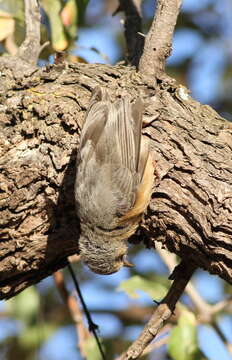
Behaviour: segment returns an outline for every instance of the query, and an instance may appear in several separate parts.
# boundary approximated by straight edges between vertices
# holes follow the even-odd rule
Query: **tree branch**
[[[146,37],[145,42],[143,54],[140,60],[139,65],[139,71],[142,73],[151,75],[156,76],[162,76],[164,72],[166,58],[170,55],[171,51],[172,41],[173,34],[177,19],[179,13],[182,0],[157,0],[157,6],[155,16],[152,23],[151,27]]]
[[[33,75],[16,78],[2,68],[1,92],[6,95],[1,98],[0,111],[0,146],[1,150],[0,165],[0,203],[1,211],[0,234],[0,252],[1,256],[0,269],[0,298],[8,298],[45,277],[67,264],[66,257],[78,252],[78,240],[79,232],[74,200],[75,162],[80,130],[92,89],[97,85],[106,86],[113,100],[122,95],[129,94],[133,100],[139,94],[147,105],[144,115],[153,120],[143,130],[143,134],[150,137],[152,146],[152,154],[155,164],[154,189],[151,201],[143,225],[140,229],[141,236],[148,237],[150,245],[155,247],[154,241],[161,242],[166,249],[177,254],[182,258],[196,261],[198,266],[212,273],[217,274],[230,283],[232,282],[231,222],[228,213],[231,209],[232,139],[231,124],[223,119],[208,106],[202,106],[184,93],[182,87],[172,85],[171,91],[164,91],[163,88],[148,86],[141,74],[130,67],[81,64],[67,64],[65,71],[56,65],[36,70]],[[220,208],[220,217],[216,210]]]
[[[19,48],[16,56],[17,56],[28,63],[32,65],[36,65],[37,63],[38,57],[41,50],[40,43],[40,14],[39,5],[37,0],[24,0],[25,8],[26,35],[25,39]]]
[[[215,315],[225,309],[231,302],[232,298],[231,296],[228,298],[219,302],[214,305],[208,304],[201,296],[194,286],[191,281],[190,281],[186,287],[185,292],[190,298],[197,311],[197,315],[200,322],[209,323],[213,321],[215,317]],[[171,272],[177,265],[176,256],[173,254],[162,248],[161,243],[156,243],[156,250]]]
[[[126,353],[121,356],[119,360],[123,360],[136,359],[140,356],[148,344],[152,341],[164,324],[170,317],[173,313],[177,302],[180,298],[188,282],[196,269],[196,265],[192,263],[185,263],[183,260],[175,269],[171,276],[172,280],[174,278],[173,284],[165,297],[160,304],[156,308],[154,313],[140,335],[129,348]]]
[[[161,346],[166,345],[167,345],[169,338],[168,336],[165,336],[160,339],[148,345],[146,348],[143,352],[142,356],[143,356],[147,355],[160,348]]]
[[[82,312],[76,298],[68,292],[65,285],[63,273],[60,271],[58,271],[53,274],[54,281],[59,292],[66,306],[75,325],[78,339],[78,346],[81,354],[86,360],[85,344],[88,338],[92,336],[89,331],[84,324],[84,320]]]
[[[140,34],[142,30],[142,23],[141,6],[142,0],[119,0],[119,7],[114,14],[115,14],[119,11],[125,11],[125,21],[124,25],[125,29],[125,36],[127,47],[127,59],[130,64],[138,67],[139,61],[142,54],[144,43],[144,37]]]

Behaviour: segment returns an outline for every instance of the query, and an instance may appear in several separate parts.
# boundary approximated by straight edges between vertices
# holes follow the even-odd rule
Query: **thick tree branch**
[[[78,222],[75,211],[73,190],[74,186],[76,150],[78,146],[79,133],[92,89],[97,85],[106,86],[113,100],[128,93],[135,99],[139,93],[143,101],[147,104],[144,115],[146,126],[143,130],[144,135],[151,138],[152,154],[155,164],[154,189],[151,202],[140,233],[154,247],[154,241],[159,241],[168,250],[177,253],[181,258],[194,260],[198,265],[232,283],[232,248],[231,243],[232,227],[230,215],[232,210],[232,162],[231,158],[232,144],[231,124],[223,119],[208,106],[202,106],[190,98],[183,87],[173,85],[167,92],[161,88],[147,85],[142,75],[127,67],[83,64],[67,65],[64,70],[59,64],[36,70],[31,77],[16,78],[3,68],[0,89],[3,95],[0,101],[0,145],[1,149],[0,166],[1,170],[0,177],[1,238],[0,247],[1,260],[0,265],[0,298],[10,297],[67,264],[66,257],[78,252]]]
[[[155,16],[152,23],[151,27],[146,37],[145,42],[143,54],[140,60],[139,65],[139,70],[144,74],[152,75],[156,76],[164,75],[165,63],[168,56],[170,55],[172,47],[172,39],[177,19],[179,13],[182,0],[157,0],[157,6]]]
[[[189,97],[187,91],[181,86],[169,85],[165,92],[160,85],[148,82],[143,74],[162,76],[166,59],[170,52],[173,32],[180,6],[180,0],[159,0],[155,19],[146,40],[144,53],[141,59],[138,74],[132,69],[120,66],[88,65],[83,64],[62,66],[56,65],[40,69],[30,69],[30,77],[24,75],[20,63],[16,77],[13,67],[6,71],[6,61],[1,70],[2,78],[0,90],[3,95],[0,99],[0,143],[1,147],[0,168],[0,204],[1,208],[0,237],[0,298],[8,298],[67,264],[67,256],[77,253],[79,231],[74,202],[75,161],[81,127],[92,89],[97,85],[106,86],[113,100],[128,94],[134,99],[139,95],[146,104],[145,114],[146,124],[143,134],[151,139],[152,154],[155,166],[154,189],[151,202],[139,234],[150,246],[155,247],[154,241],[162,242],[162,246],[183,258],[181,271],[174,271],[174,281],[170,290],[139,337],[124,355],[123,359],[136,359],[171,315],[177,302],[196,267],[202,267],[232,283],[232,247],[231,243],[232,227],[231,219],[232,207],[232,163],[231,159],[232,141],[231,125],[216,114],[211,108],[201,105]],[[31,7],[36,6],[35,0],[27,0],[27,36],[17,55],[26,62],[32,57],[31,65],[35,65],[40,51],[39,24],[38,10],[32,26]],[[140,11],[135,9],[134,15],[128,10],[127,21],[134,21],[133,33],[137,36],[141,25]],[[138,48],[137,37],[128,50],[133,63]],[[69,301],[68,294],[63,291],[63,296]]]

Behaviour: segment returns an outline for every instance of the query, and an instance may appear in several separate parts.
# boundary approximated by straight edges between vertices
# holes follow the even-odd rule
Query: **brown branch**
[[[152,341],[164,324],[170,317],[173,313],[177,302],[181,296],[187,284],[196,268],[195,264],[189,262],[188,264],[182,261],[175,269],[171,277],[174,281],[170,289],[165,297],[162,301],[157,307],[153,315],[147,324],[138,338],[134,342],[127,351],[127,352],[120,357],[120,360],[124,360],[135,359],[139,357],[148,344]]]
[[[226,308],[231,302],[232,298],[230,297],[217,303],[218,304],[212,305],[208,304],[200,295],[194,286],[190,281],[186,287],[185,291],[190,298],[198,313],[198,318],[200,322],[211,323],[215,316],[217,314]],[[156,250],[171,272],[177,264],[176,258],[175,254],[173,254],[162,248],[161,243],[156,243]]]
[[[73,295],[70,295],[66,288],[63,275],[61,271],[56,271],[53,275],[54,280],[58,290],[63,300],[66,305],[72,319],[75,324],[76,328],[77,336],[79,341],[78,345],[81,355],[85,358],[86,358],[86,354],[84,349],[84,345],[87,339],[91,337],[92,336],[86,327],[85,328],[84,322],[83,315],[79,305],[76,299]]]
[[[107,87],[113,99],[118,95],[128,94],[135,99],[140,92],[142,100],[148,103],[145,114],[150,119],[156,119],[142,130],[151,138],[153,159],[156,167],[154,179],[154,192],[139,237],[149,237],[149,246],[154,246],[154,239],[170,251],[174,252],[184,259],[190,257],[201,267],[231,283],[232,279],[231,222],[228,214],[231,209],[232,163],[231,159],[232,139],[231,124],[223,119],[207,106],[202,106],[184,93],[183,88],[173,84],[170,92],[166,92],[157,85],[156,90],[142,82],[141,75],[129,67],[81,64],[68,64],[64,72],[57,69],[57,65],[36,70],[30,77],[21,75],[19,79],[9,76],[5,69],[1,69],[6,75],[2,77],[1,88],[4,95],[1,104],[1,143],[0,206],[1,210],[0,241],[1,260],[0,265],[0,298],[9,298],[67,264],[66,257],[78,252],[79,227],[75,211],[74,192],[76,152],[79,139],[79,132],[89,100],[90,90],[98,84]],[[216,212],[220,208],[220,218]]]
[[[139,63],[139,69],[141,73],[158,76],[164,74],[165,64],[166,58],[170,55],[172,48],[172,39],[174,30],[182,1],[180,0],[157,0],[157,6],[155,16],[152,23],[151,27],[146,37],[145,42],[143,54]]]
[[[194,286],[193,286],[190,281],[186,287],[185,291],[191,299],[198,312],[201,313],[203,312],[204,314],[210,312],[211,305],[207,304],[204,300],[199,294],[196,290]],[[162,248],[162,246],[159,242],[156,247],[156,250],[170,271],[171,271],[176,267],[177,263],[175,254],[173,254]]]
[[[37,63],[38,57],[41,50],[40,41],[40,14],[39,5],[37,0],[24,0],[25,6],[25,12],[26,32],[26,36],[18,51],[17,56],[28,63],[32,65],[36,65]]]
[[[144,45],[144,38],[141,34],[142,28],[142,23],[141,6],[142,0],[119,0],[119,7],[114,14],[115,14],[119,11],[125,12],[125,20],[124,24],[125,30],[125,36],[127,47],[127,60],[129,63],[138,67],[139,61],[142,54],[143,49]]]
[[[162,346],[167,344],[169,338],[170,337],[166,336],[162,338],[153,343],[149,344],[144,351],[142,355],[144,356],[149,354],[158,349]]]

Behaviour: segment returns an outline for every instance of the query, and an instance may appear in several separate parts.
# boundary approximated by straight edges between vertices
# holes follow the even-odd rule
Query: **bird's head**
[[[123,242],[121,239],[105,237],[101,235],[92,232],[87,235],[86,233],[81,234],[79,241],[79,246],[81,258],[84,263],[94,272],[98,274],[108,275],[117,272],[123,266],[132,267],[133,265],[127,259],[127,245],[125,239]]]

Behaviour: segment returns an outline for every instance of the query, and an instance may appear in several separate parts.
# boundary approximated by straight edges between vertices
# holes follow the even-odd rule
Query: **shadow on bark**
[[[50,259],[54,257],[54,253],[56,253],[60,242],[67,242],[68,239],[73,245],[73,254],[78,253],[78,241],[80,229],[79,220],[76,215],[75,208],[75,203],[74,188],[76,169],[76,159],[77,151],[75,148],[71,154],[69,162],[64,173],[63,180],[59,189],[58,199],[56,204],[51,200],[47,198],[48,205],[48,209],[52,207],[53,216],[51,217],[49,229],[47,233],[48,237],[45,257],[45,262],[49,263],[49,269],[51,266]],[[61,252],[53,262],[53,270],[61,268],[61,262],[65,265],[67,265],[67,254]],[[69,249],[69,256],[70,254],[70,247]]]

